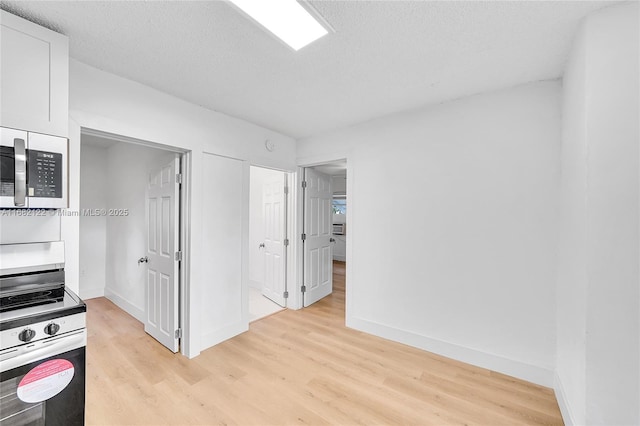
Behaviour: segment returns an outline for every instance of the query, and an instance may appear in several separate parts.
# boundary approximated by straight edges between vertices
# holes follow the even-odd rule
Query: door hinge
[[[306,233],[303,233],[301,236],[302,241],[305,241],[307,236],[306,237]]]
[[[306,291],[306,286],[304,285],[302,285],[301,288],[302,293],[305,293]]]
[[[176,175],[176,183],[178,184],[182,184],[182,175],[183,174],[179,173],[177,174]]]
[[[286,186],[284,188],[284,193],[285,195],[289,194],[289,188],[290,187]]]
[[[176,329],[174,334],[176,339],[182,338],[182,330],[183,329],[179,328],[177,329]]]
[[[283,298],[287,299],[289,296],[289,292],[287,291],[286,290],[283,294]]]
[[[181,261],[183,260],[183,256],[182,251],[176,251],[175,254],[175,260],[177,261]]]
[[[290,239],[286,238],[284,240],[284,246],[289,246],[289,240]]]
[[[302,188],[307,188],[307,183],[306,181],[302,181]]]

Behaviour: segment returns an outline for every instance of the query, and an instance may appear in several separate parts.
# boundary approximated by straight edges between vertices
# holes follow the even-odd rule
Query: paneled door
[[[177,155],[173,160],[158,170],[153,171],[149,176],[146,200],[147,224],[147,256],[138,261],[147,263],[147,275],[145,292],[146,306],[146,312],[145,331],[173,352],[177,352],[179,348],[179,335],[178,331],[179,323],[179,278],[178,271],[179,263],[177,254],[179,245],[179,187],[177,176],[179,169],[179,159]]]
[[[263,246],[264,260],[264,279],[262,289],[262,294],[284,308],[286,303],[285,295],[285,264],[286,249],[284,242],[286,235],[285,225],[286,205],[286,174],[283,172],[263,182],[263,206],[264,238]]]
[[[332,196],[331,179],[328,175],[318,172],[313,169],[305,168],[304,209],[304,282],[305,289],[304,298],[304,306],[306,307],[318,301],[332,292]]]

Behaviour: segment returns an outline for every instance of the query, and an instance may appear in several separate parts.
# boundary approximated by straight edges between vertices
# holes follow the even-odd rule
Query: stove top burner
[[[33,306],[60,302],[64,297],[64,270],[59,269],[26,274],[7,275],[0,278],[0,312],[3,312]]]
[[[69,289],[64,289],[64,294],[62,300],[56,302],[33,306],[26,307],[0,312],[0,331],[11,329],[13,328],[27,326],[33,323],[49,320],[78,313],[86,312],[86,305],[78,296]]]
[[[0,312],[3,312],[16,309],[21,309],[27,307],[53,303],[56,303],[60,301],[64,298],[64,286],[60,286],[53,289],[13,295],[9,295],[0,297]]]
[[[64,269],[50,269],[19,274],[11,274],[0,276],[0,331],[18,327],[26,326],[32,323],[49,320],[86,311],[86,306],[77,295],[65,287],[64,278]]]

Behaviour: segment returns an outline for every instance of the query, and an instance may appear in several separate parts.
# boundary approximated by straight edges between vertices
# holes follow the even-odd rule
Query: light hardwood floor
[[[250,324],[250,331],[207,350],[193,360],[171,353],[143,332],[143,325],[103,298],[88,300],[87,395],[86,421],[90,425],[128,425],[137,424],[160,425],[276,425],[291,424],[336,425],[373,424],[384,425],[407,424],[419,425],[470,424],[484,425],[563,424],[553,390],[349,329],[344,326],[344,263],[334,263],[334,294],[301,311],[286,310]]]

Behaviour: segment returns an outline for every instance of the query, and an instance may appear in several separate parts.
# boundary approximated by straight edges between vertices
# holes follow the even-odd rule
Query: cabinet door
[[[3,11],[0,11],[0,126],[65,137],[68,137],[68,38],[64,36]]]

